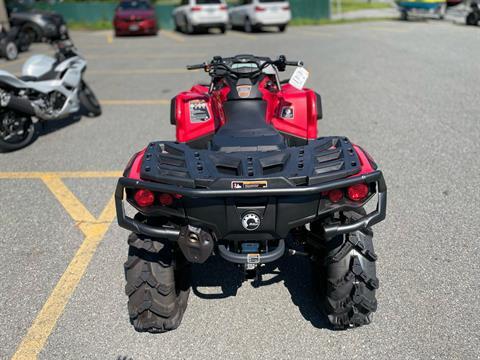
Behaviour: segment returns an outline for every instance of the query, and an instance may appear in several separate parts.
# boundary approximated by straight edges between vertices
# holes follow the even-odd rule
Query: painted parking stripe
[[[120,177],[122,174],[122,172],[116,171],[65,171],[63,172],[0,172],[0,179],[32,179],[36,178],[39,179],[51,177],[68,178],[109,178]]]
[[[99,75],[145,75],[164,74],[169,75],[167,74],[175,75],[184,73],[191,72],[185,68],[175,68],[165,69],[154,68],[150,69],[140,69],[118,70],[89,70],[87,74],[94,75],[92,74]]]
[[[88,58],[89,60],[94,59],[139,59],[137,58],[146,59],[156,59],[160,60],[165,59],[181,59],[186,58],[184,59],[192,58],[196,59],[200,58],[207,57],[207,53],[190,53],[186,54],[172,53],[165,54],[151,53],[144,53],[126,54],[124,53],[120,54],[112,53],[107,54],[89,55]]]
[[[179,43],[181,43],[185,42],[185,37],[182,36],[171,31],[166,31],[164,30],[160,32],[161,35],[165,35],[166,37]]]
[[[61,179],[62,177],[71,178],[81,177],[96,178],[118,177],[120,172],[60,172],[52,173],[30,172],[26,173],[18,172],[10,173],[0,173],[0,179],[40,178],[71,217],[84,236],[84,240],[51,293],[17,348],[12,360],[36,359],[50,336],[77,286],[84,274],[97,248],[111,224],[115,216],[115,204],[113,195],[99,217],[95,218],[65,184]]]
[[[100,100],[101,105],[118,106],[144,105],[166,105],[170,104],[170,100],[166,99],[148,100],[133,100],[129,99],[127,100]]]
[[[234,31],[230,31],[228,34],[233,36],[236,37],[244,39],[253,40],[257,40],[257,37],[254,35],[253,35],[246,33],[238,32]]]

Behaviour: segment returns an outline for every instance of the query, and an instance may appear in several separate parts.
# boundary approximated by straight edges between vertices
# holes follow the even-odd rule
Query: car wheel
[[[244,22],[244,31],[247,33],[252,33],[253,31],[253,27],[251,22],[249,18],[247,17]]]
[[[227,29],[226,25],[220,27],[220,32],[223,34],[225,34],[227,30]]]
[[[466,25],[472,26],[476,26],[479,20],[476,15],[476,14],[472,12],[468,14],[466,18]]]
[[[26,24],[21,28],[21,32],[25,34],[29,38],[29,42],[32,43],[39,40],[40,38],[40,34],[32,25]]]
[[[186,26],[185,24],[186,29],[186,33],[189,34],[194,34],[196,31],[195,27],[187,20],[189,19],[184,20],[186,21]]]
[[[18,48],[14,41],[8,41],[3,45],[2,52],[3,56],[9,61],[15,60],[18,56]]]
[[[280,25],[278,28],[280,32],[285,32],[287,27],[287,24],[282,24],[284,25]]]
[[[181,32],[181,28],[177,21],[176,17],[174,17],[174,28],[176,32]]]

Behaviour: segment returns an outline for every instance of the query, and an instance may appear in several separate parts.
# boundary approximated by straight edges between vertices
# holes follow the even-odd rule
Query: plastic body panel
[[[313,140],[317,138],[317,121],[322,112],[318,107],[319,97],[313,90],[307,89],[298,90],[288,84],[282,86],[280,91],[268,89],[269,78],[265,77],[258,86],[263,99],[267,102],[267,107],[264,120],[267,124],[271,124],[280,132],[303,140]],[[188,143],[213,134],[227,121],[223,109],[223,105],[230,90],[227,86],[209,93],[208,87],[200,85],[196,85],[188,91],[180,93],[174,98],[172,108],[175,113],[172,117],[171,122],[176,124],[176,138],[178,142]],[[193,117],[192,110],[195,103],[206,107],[209,118],[202,121]],[[240,102],[243,100],[234,100]]]

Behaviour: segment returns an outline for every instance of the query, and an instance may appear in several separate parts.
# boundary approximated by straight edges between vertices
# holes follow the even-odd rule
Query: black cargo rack
[[[148,145],[145,153],[140,175],[143,180],[172,185],[176,187],[219,190],[232,188],[232,182],[240,180],[245,181],[266,180],[268,189],[277,188],[292,188],[304,186],[312,186],[355,175],[360,171],[361,165],[353,146],[346,137],[324,137],[311,141],[306,145],[269,151],[241,152],[228,152],[194,149],[183,143],[171,142],[153,142]]]

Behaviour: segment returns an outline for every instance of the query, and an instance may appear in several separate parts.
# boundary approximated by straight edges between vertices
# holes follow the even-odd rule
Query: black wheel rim
[[[23,141],[28,137],[33,130],[33,125],[30,118],[24,116],[20,117],[14,112],[9,111],[1,114],[0,123],[0,139],[6,143],[15,144],[21,143]]]

